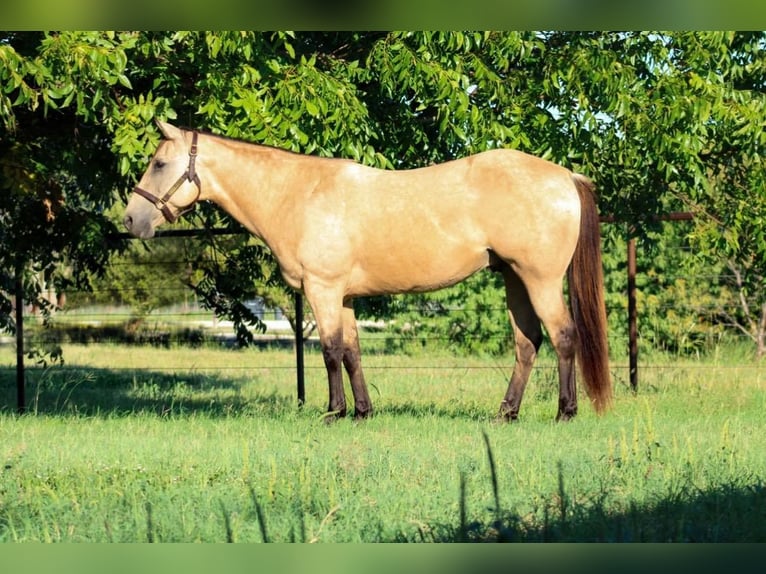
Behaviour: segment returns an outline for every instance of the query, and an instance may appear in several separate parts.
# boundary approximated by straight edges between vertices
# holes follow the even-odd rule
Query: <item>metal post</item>
[[[16,370],[17,392],[17,410],[19,414],[24,414],[26,409],[25,388],[24,345],[23,314],[23,283],[22,276],[23,268],[20,264],[16,266],[15,275],[15,316],[16,338]]]
[[[634,237],[628,237],[627,259],[628,275],[628,309],[629,331],[629,373],[631,390],[636,393],[638,389],[638,340],[636,288],[636,274],[637,270],[636,255],[636,245]]]
[[[301,293],[296,291],[294,296],[295,316],[295,339],[296,359],[297,381],[297,386],[298,404],[300,408],[305,402],[304,356],[303,317],[303,298]]]

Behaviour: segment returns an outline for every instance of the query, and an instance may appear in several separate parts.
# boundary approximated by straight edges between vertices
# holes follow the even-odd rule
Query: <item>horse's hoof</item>
[[[371,410],[361,411],[357,409],[356,411],[355,409],[354,419],[355,421],[359,421],[368,419],[372,417],[373,415],[373,411]]]
[[[346,416],[346,410],[342,410],[340,411],[329,411],[321,416],[325,424],[332,424],[338,420]]]
[[[505,412],[502,410],[494,417],[493,422],[495,424],[501,424],[518,423],[518,414],[513,414],[509,412]]]
[[[576,413],[559,412],[556,417],[556,422],[566,422],[570,421],[575,418],[576,414]]]

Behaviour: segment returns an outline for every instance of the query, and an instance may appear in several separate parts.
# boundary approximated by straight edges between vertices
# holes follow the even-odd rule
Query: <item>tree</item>
[[[459,65],[449,63],[449,56],[433,57],[428,35],[417,37],[419,47],[398,58],[417,70],[416,53],[426,62],[443,62],[448,70],[463,70],[469,78],[461,83],[469,98],[451,95],[432,117],[450,118],[445,141],[451,132],[465,136],[466,147],[450,143],[448,149],[478,151],[482,146],[509,145],[546,157],[589,175],[599,184],[601,210],[630,225],[631,234],[647,239],[658,237],[659,223],[655,216],[673,210],[693,210],[697,216],[694,246],[709,259],[724,253],[736,264],[734,287],[741,305],[737,314],[721,314],[724,320],[748,333],[760,346],[766,326],[762,234],[763,173],[760,157],[764,139],[764,33],[580,33],[560,32],[522,35],[487,35]],[[417,94],[423,74],[401,75],[406,91]],[[699,321],[699,311],[690,303],[684,316]],[[440,38],[439,46],[450,48],[450,42]],[[726,290],[721,290],[719,300],[726,304]],[[673,287],[675,293],[684,292],[680,282]],[[440,101],[431,94],[427,101]],[[448,296],[440,293],[435,301]]]
[[[96,122],[106,115],[99,105],[113,86],[128,83],[124,75],[124,46],[121,39],[105,34],[72,34],[66,37],[33,33],[4,33],[0,38],[0,116],[4,129],[0,134],[0,269],[3,287],[0,293],[0,328],[12,330],[10,290],[14,275],[22,275],[25,299],[47,312],[51,304],[41,297],[42,281],[58,283],[61,289],[66,281],[78,283],[84,280],[83,270],[102,270],[108,258],[107,237],[117,229],[103,212],[113,201],[112,192],[119,181],[116,170],[109,167],[115,163],[106,130]],[[65,264],[73,273],[64,275],[59,272]]]
[[[743,294],[739,313],[722,315],[727,322],[742,328],[757,341],[766,324],[763,313],[763,271],[752,272],[766,260],[761,247],[760,206],[751,217],[744,208],[762,203],[763,175],[759,153],[763,148],[764,33],[557,33],[491,34],[468,37],[457,34],[403,34],[395,45],[393,34],[379,59],[385,64],[379,75],[392,78],[408,107],[407,125],[423,124],[425,136],[409,133],[401,140],[426,143],[434,161],[499,145],[509,145],[548,158],[590,175],[599,185],[601,210],[626,223],[634,237],[657,240],[660,226],[655,216],[674,210],[692,210],[697,214],[696,247],[710,260],[717,254],[734,253],[742,272],[732,273],[742,281],[733,288]],[[422,312],[430,312],[448,293],[422,297]],[[697,322],[700,314],[690,300],[682,317]],[[726,185],[712,174],[723,171],[729,174]],[[733,172],[749,175],[750,181],[732,180]],[[672,287],[675,294],[685,292],[680,282]],[[719,290],[719,302],[726,304],[726,291]],[[609,227],[606,234],[621,233],[616,227]],[[411,74],[394,73],[404,69],[414,70]],[[450,325],[441,335],[455,332]],[[729,213],[725,219],[711,214]]]
[[[720,299],[716,309],[717,317],[723,324],[736,330],[754,343],[757,358],[762,359],[766,354],[766,236],[764,230],[766,226],[766,173],[760,153],[766,141],[762,131],[753,138],[749,155],[732,158],[720,158],[711,169],[718,169],[712,176],[712,184],[704,199],[706,204],[701,223],[692,236],[693,243],[702,253],[711,254],[724,263],[727,273],[722,276],[722,283],[729,297]],[[761,118],[766,115],[763,95],[759,104]],[[763,83],[760,89],[762,93],[765,87]],[[762,118],[761,128],[766,124]]]
[[[512,147],[548,158],[592,177],[599,184],[601,211],[631,224],[634,234],[643,237],[658,226],[653,216],[669,210],[691,209],[699,214],[700,225],[693,235],[701,251],[725,253],[740,266],[748,301],[762,301],[763,248],[743,247],[745,234],[759,238],[755,224],[761,206],[763,133],[764,33],[550,32],[314,32],[62,32],[58,33],[5,33],[0,40],[0,116],[6,129],[0,138],[4,195],[0,215],[8,225],[1,240],[0,266],[13,270],[20,252],[51,275],[66,260],[74,269],[105,266],[104,237],[116,227],[104,213],[124,198],[160,139],[152,118],[174,119],[183,125],[304,153],[349,158],[379,167],[404,169],[452,159],[494,147]],[[248,238],[209,237],[206,245],[220,255],[215,266],[198,262],[193,286],[201,299],[218,312],[234,318],[244,341],[257,320],[240,305],[244,295],[283,289],[266,250]],[[485,289],[495,289],[493,280],[480,276],[455,291],[413,299],[425,311],[476,295],[476,306],[482,305]],[[226,215],[204,204],[190,217],[193,225],[206,228],[234,225]],[[402,307],[395,300],[360,305],[360,311],[379,314]],[[10,326],[7,301],[0,298],[4,325]],[[447,325],[451,333],[469,333],[469,326]],[[66,212],[52,225],[48,215]]]
[[[740,332],[753,341],[758,359],[766,356],[766,220],[766,170],[762,160],[766,145],[766,33],[719,34],[701,51],[693,34],[681,35],[677,48],[693,70],[690,74],[690,85],[712,103],[709,110],[702,106],[700,120],[709,135],[700,154],[704,162],[706,183],[683,192],[682,198],[697,214],[700,222],[692,237],[695,247],[708,257],[713,256],[724,263],[729,272],[723,276],[723,285],[730,295],[728,299],[721,299],[717,310],[719,320]]]

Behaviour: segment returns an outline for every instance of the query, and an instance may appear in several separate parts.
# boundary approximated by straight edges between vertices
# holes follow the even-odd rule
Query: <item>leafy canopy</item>
[[[117,229],[108,215],[110,207],[123,201],[159,141],[154,117],[217,133],[310,154],[350,158],[376,167],[404,169],[443,161],[495,147],[513,147],[548,158],[591,176],[599,185],[601,210],[631,224],[632,233],[642,236],[657,226],[652,216],[675,208],[695,211],[699,222],[692,235],[698,250],[722,255],[741,266],[748,295],[763,302],[766,248],[761,219],[765,210],[763,164],[765,63],[765,33],[701,32],[131,32],[5,32],[0,38],[0,173],[1,200],[0,264],[5,288],[14,268],[26,269],[29,299],[37,297],[40,277],[61,282],[81,280],[83,269],[103,270],[113,248],[105,239]],[[261,290],[264,276],[273,284],[274,268],[265,250],[246,236],[228,240],[219,265],[205,268],[194,288],[213,309],[238,316],[241,323],[252,320],[231,300]],[[224,213],[205,205],[191,217],[191,225],[205,227],[232,225]],[[1,325],[12,328],[6,295],[0,295]],[[480,295],[487,281],[478,278],[467,296]],[[362,310],[379,312],[387,306],[371,303]],[[240,281],[230,276],[233,269],[246,270]]]

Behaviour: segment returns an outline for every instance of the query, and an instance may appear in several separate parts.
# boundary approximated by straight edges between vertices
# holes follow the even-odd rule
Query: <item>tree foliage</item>
[[[766,309],[763,168],[766,34],[761,33],[697,32],[111,32],[3,33],[0,39],[0,183],[2,187],[0,253],[6,293],[11,270],[21,267],[54,276],[67,264],[77,281],[79,269],[103,269],[107,261],[105,237],[115,230],[107,210],[124,199],[161,137],[151,120],[156,117],[229,136],[309,154],[350,158],[377,167],[403,169],[439,162],[496,147],[513,147],[544,157],[591,176],[598,183],[601,211],[630,224],[631,233],[646,238],[659,227],[654,216],[675,209],[692,210],[698,216],[690,240],[701,253],[720,256],[737,268],[740,279],[729,287],[749,304],[724,321],[743,326],[759,325]],[[210,237],[208,247],[220,255],[216,266],[198,264],[193,286],[206,304],[237,319],[242,329],[252,319],[236,303],[242,296],[269,291],[279,301],[275,268],[263,246],[244,236],[226,239]],[[483,310],[487,289],[499,289],[494,280],[479,276],[455,291],[412,298],[409,303],[425,313],[457,302]],[[438,316],[430,325],[461,345],[486,327],[451,323],[438,328]],[[193,225],[207,228],[233,224],[219,210],[203,205],[191,216]],[[404,306],[396,299],[361,303],[360,312],[382,314]],[[11,327],[8,300],[0,296],[0,315],[4,327]],[[34,281],[29,280],[30,297],[35,297]]]
[[[9,287],[15,274],[22,274],[26,299],[37,302],[45,311],[48,303],[39,296],[44,282],[57,283],[62,290],[67,282],[78,284],[85,280],[84,270],[104,270],[110,250],[107,237],[117,229],[103,213],[114,201],[113,190],[121,183],[113,166],[116,162],[105,120],[118,114],[116,109],[109,109],[113,101],[109,94],[114,86],[128,83],[124,73],[126,62],[118,37],[99,34],[48,35],[36,33],[5,34],[0,43],[0,119],[4,128],[0,135],[0,269],[3,287],[0,297],[0,326],[11,330]]]

